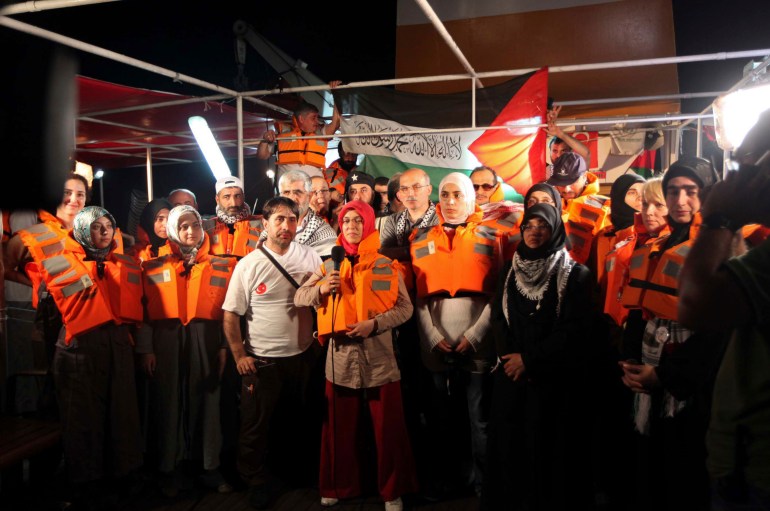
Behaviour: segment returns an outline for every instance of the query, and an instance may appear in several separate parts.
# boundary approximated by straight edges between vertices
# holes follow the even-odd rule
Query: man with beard
[[[264,228],[261,217],[253,214],[245,201],[243,183],[238,177],[230,176],[216,181],[216,216],[205,221],[205,229],[210,239],[210,253],[214,255],[235,257],[239,259],[255,249]]]
[[[331,190],[331,194],[332,201],[340,204],[345,202],[346,183],[349,173],[357,168],[358,153],[345,152],[342,142],[337,146],[339,158],[330,164],[324,171],[324,176]]]
[[[326,221],[310,208],[310,199],[312,188],[311,179],[301,170],[292,170],[283,174],[279,181],[279,192],[281,196],[294,200],[299,205],[299,214],[295,242],[312,247],[323,260],[331,255],[331,249],[336,243],[337,233]]]

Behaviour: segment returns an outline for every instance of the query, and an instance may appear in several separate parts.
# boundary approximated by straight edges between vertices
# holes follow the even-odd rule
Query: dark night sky
[[[137,0],[22,15],[15,18],[142,60],[233,89],[238,69],[235,61],[233,23],[241,18],[287,53],[308,63],[308,69],[323,80],[363,81],[394,78],[395,70],[396,1],[376,2],[376,14],[362,14],[360,1],[341,0],[324,4],[313,3],[303,10],[303,3],[269,2],[261,0],[243,1],[230,0],[177,2]],[[770,1],[733,0],[729,2],[713,0],[673,0],[677,55],[687,55],[770,48],[770,32],[766,28],[770,15]],[[80,53],[79,72],[83,75],[126,85],[178,93],[202,95],[209,92],[99,57]],[[743,67],[749,59],[679,65],[680,92],[725,91],[741,78]],[[156,194],[164,194],[181,181],[197,192],[204,212],[213,211],[213,185],[207,169],[164,170],[156,166]],[[145,176],[142,169],[127,169],[105,179],[106,206],[120,219],[129,199],[126,192]],[[263,62],[255,50],[248,47],[245,72],[250,90],[274,87],[278,74]],[[682,101],[682,112],[699,112],[710,103],[709,99]],[[262,179],[260,169],[256,171],[255,185]],[[267,191],[261,190],[252,192],[263,196]]]

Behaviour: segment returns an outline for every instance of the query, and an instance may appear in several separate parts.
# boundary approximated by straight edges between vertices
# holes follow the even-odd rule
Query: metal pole
[[[103,184],[104,180],[104,175],[101,175],[103,176],[99,179],[100,191],[100,203],[102,207],[102,208],[107,209],[105,205],[104,196],[104,188]]]
[[[146,173],[147,189],[148,201],[153,200],[153,194],[152,171],[152,151],[150,147],[147,147],[146,152]]]
[[[97,4],[119,1],[120,0],[46,0],[45,2],[39,1],[30,1],[12,4],[4,7],[0,9],[0,15],[9,15],[36,12],[46,10]]]

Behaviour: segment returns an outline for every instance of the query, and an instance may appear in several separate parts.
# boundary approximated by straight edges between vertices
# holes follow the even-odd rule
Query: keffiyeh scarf
[[[411,234],[411,230],[407,232],[406,223],[409,212],[407,209],[398,214],[396,229],[396,235],[399,246],[403,246],[407,244],[409,235]],[[435,203],[430,202],[428,209],[425,214],[424,214],[420,223],[413,227],[420,228],[424,228],[430,226],[436,211]]]
[[[296,236],[295,241],[300,244],[307,244],[315,232],[326,222],[319,216],[311,209],[309,209],[303,223],[303,225]]]
[[[510,285],[510,281],[512,274],[515,281],[517,291],[526,298],[533,301],[540,301],[548,289],[551,278],[556,272],[557,292],[557,304],[556,315],[559,316],[570,273],[575,263],[566,250],[562,249],[545,258],[529,260],[522,258],[518,253],[514,254],[511,268],[506,278],[503,294],[503,302],[506,306],[503,309],[506,320],[510,325],[510,320],[508,316],[509,304],[508,290]]]
[[[241,205],[241,206],[239,211],[234,215],[228,215],[225,210],[218,205],[216,207],[216,215],[218,219],[227,225],[230,226],[234,225],[237,222],[246,219],[251,216],[251,212],[249,206],[245,203]]]

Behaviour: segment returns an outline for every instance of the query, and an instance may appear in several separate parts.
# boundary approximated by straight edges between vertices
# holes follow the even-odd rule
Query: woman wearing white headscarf
[[[492,360],[491,342],[488,338],[490,326],[490,304],[495,288],[497,272],[502,263],[501,244],[495,230],[481,225],[482,211],[475,203],[475,194],[471,180],[462,173],[450,173],[439,183],[438,225],[414,231],[411,237],[412,262],[416,278],[416,305],[423,360],[432,377],[431,411],[428,424],[429,436],[434,441],[431,457],[438,473],[433,475],[435,490],[441,492],[443,487],[471,486],[477,494],[481,491],[485,460],[486,436],[486,416],[484,395]],[[470,448],[472,459],[457,466],[458,452],[467,452],[467,439],[462,429],[454,431],[451,425],[464,423],[470,419]],[[452,401],[459,394],[467,399],[468,419],[451,417]]]
[[[91,206],[82,209],[74,218],[68,249],[40,262],[42,279],[61,314],[64,325],[59,336],[53,361],[53,372],[62,428],[64,457],[69,479],[75,489],[75,498],[86,499],[97,505],[106,486],[99,484],[103,479],[126,476],[142,465],[141,438],[134,375],[132,325],[140,322],[142,317],[141,269],[133,258],[120,254],[115,240],[116,224],[112,215],[103,208]]]
[[[141,346],[142,365],[153,382],[152,389],[155,399],[158,430],[158,462],[161,490],[167,496],[175,496],[191,473],[183,471],[180,465],[184,460],[203,464],[202,483],[223,493],[232,490],[219,471],[222,437],[220,425],[220,382],[226,347],[222,335],[223,301],[236,259],[209,256],[209,240],[203,229],[200,214],[192,206],[182,205],[170,209],[166,229],[172,253],[142,262],[147,300],[147,319],[152,331],[151,346]]]

